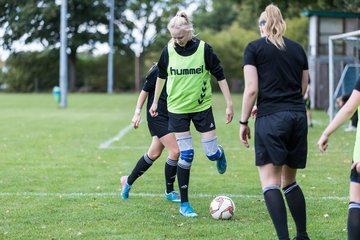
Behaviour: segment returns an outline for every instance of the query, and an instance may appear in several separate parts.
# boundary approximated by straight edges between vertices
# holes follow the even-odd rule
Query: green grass
[[[164,191],[164,176],[163,171],[166,152],[151,169],[134,184],[129,201],[121,201],[119,177],[128,175],[141,155],[146,151],[151,139],[147,129],[144,110],[143,123],[138,130],[130,130],[125,136],[111,144],[109,148],[101,149],[99,145],[114,137],[130,124],[136,101],[137,94],[79,94],[69,95],[67,109],[57,108],[50,94],[0,94],[0,239],[198,239],[276,239],[275,232],[263,201],[257,170],[254,163],[253,141],[250,149],[245,149],[240,143],[238,134],[241,103],[241,95],[233,95],[235,110],[234,122],[225,126],[224,100],[221,95],[214,95],[214,110],[219,140],[226,150],[229,170],[223,175],[217,174],[215,165],[207,160],[202,150],[198,134],[194,133],[195,154],[190,181],[190,201],[199,215],[199,219],[189,219],[179,216],[177,205],[167,201],[161,195]],[[298,180],[306,196],[308,212],[308,231],[312,239],[346,239],[346,224],[348,199],[349,171],[355,134],[338,130],[330,140],[330,146],[327,154],[320,154],[316,146],[317,139],[328,122],[328,116],[322,111],[313,111],[314,127],[309,130],[309,152],[307,169],[299,171]],[[213,197],[220,194],[231,195],[237,207],[235,217],[229,221],[217,221],[212,219],[209,213],[209,205]],[[294,237],[295,227],[288,212],[290,232]]]

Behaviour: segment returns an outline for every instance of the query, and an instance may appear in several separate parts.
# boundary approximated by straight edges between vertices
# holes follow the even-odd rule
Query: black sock
[[[166,193],[170,193],[170,192],[174,191],[174,182],[176,177],[177,167],[177,162],[179,161],[175,160],[167,159],[167,160],[165,164],[165,173],[166,189]]]
[[[190,170],[191,166],[187,166],[179,164],[178,163],[177,172],[177,176],[180,193],[181,198],[181,202],[188,202],[188,189],[190,174]]]
[[[153,160],[150,159],[147,154],[145,154],[139,159],[131,174],[128,176],[127,183],[130,185],[132,185],[136,180],[138,178],[152,166]]]
[[[275,186],[271,186],[268,188],[264,189],[264,197],[267,208],[271,218],[276,230],[279,240],[288,240],[289,238],[286,209],[284,200],[281,192],[279,187]]]
[[[297,239],[305,239],[303,240],[309,239],[308,236],[306,226],[306,204],[304,196],[302,191],[298,184],[295,182],[284,188],[283,189],[287,203],[288,206],[294,220],[296,226],[297,234]]]
[[[359,240],[360,238],[360,203],[350,202],[348,212],[348,240]]]

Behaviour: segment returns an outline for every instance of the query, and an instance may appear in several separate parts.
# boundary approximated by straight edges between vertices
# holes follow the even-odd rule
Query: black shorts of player
[[[354,169],[351,169],[350,177],[350,181],[353,182],[360,183],[360,176],[359,172],[357,172],[356,168],[352,168]],[[360,164],[359,162],[358,164]]]
[[[172,132],[185,132],[190,130],[190,122],[192,121],[197,131],[201,133],[208,132],[216,129],[212,108],[211,107],[208,109],[200,112],[181,114],[169,113],[169,130]]]
[[[151,136],[156,136],[159,138],[160,138],[170,133],[170,132],[168,129],[169,118],[167,116],[159,115],[153,118],[149,118],[147,119],[149,132],[150,132]]]
[[[257,118],[255,124],[255,144],[256,166],[261,166],[270,163],[276,166],[286,165],[293,169],[305,168],[307,160],[307,134],[308,130],[306,112],[294,111],[281,111],[283,112],[278,112]]]

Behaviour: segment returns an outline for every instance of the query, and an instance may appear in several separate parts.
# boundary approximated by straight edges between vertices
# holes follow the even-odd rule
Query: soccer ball
[[[235,205],[233,201],[230,197],[224,196],[216,196],[212,201],[210,205],[210,212],[211,216],[215,219],[225,220],[229,219],[234,215],[235,209]]]

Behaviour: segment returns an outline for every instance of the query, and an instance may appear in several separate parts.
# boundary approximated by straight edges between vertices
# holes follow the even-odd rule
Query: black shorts
[[[192,121],[197,131],[201,133],[207,132],[216,129],[214,118],[212,111],[212,110],[211,106],[209,109],[199,112],[183,114],[168,113],[169,115],[169,130],[172,132],[185,132],[190,130],[190,122]]]
[[[266,165],[264,164],[272,163],[277,166],[287,165],[291,168],[305,168],[307,160],[307,136],[308,130],[306,112],[294,111],[284,111],[271,114],[257,118],[255,124],[255,144],[256,166]]]
[[[354,169],[351,169],[350,177],[350,181],[353,182],[360,183],[360,176],[359,172],[357,172],[356,168],[352,168]]]
[[[159,115],[156,117],[147,119],[149,132],[150,132],[151,136],[156,136],[159,138],[160,138],[170,133],[170,132],[168,129],[169,119],[167,116]]]

